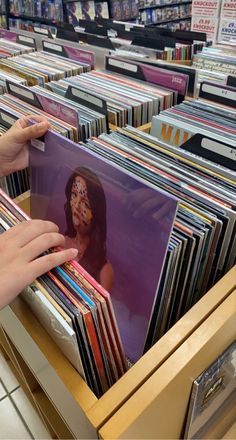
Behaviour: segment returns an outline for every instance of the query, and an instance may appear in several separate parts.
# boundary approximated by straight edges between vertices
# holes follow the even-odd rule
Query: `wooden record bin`
[[[214,360],[232,341],[235,336],[235,322],[233,318],[235,310],[236,268],[234,267],[182,318],[114,385],[99,400],[93,393],[53,341],[20,297],[0,312],[0,341],[3,350],[16,372],[22,385],[31,399],[49,430],[53,438],[71,439],[102,438],[107,439],[126,438],[140,439],[149,438],[180,438],[190,392],[192,380]],[[29,192],[17,199],[20,206],[27,212],[29,207]]]

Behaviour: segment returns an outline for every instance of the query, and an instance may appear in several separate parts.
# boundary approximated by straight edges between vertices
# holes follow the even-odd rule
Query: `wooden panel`
[[[150,133],[151,127],[151,122],[147,123],[143,125],[138,127],[137,130],[144,131],[142,132]],[[109,126],[110,130],[115,131],[117,130],[117,126],[113,125],[114,124],[109,124]]]
[[[236,439],[236,421],[231,427],[224,435],[222,438],[225,439]]]
[[[30,191],[27,191],[14,199],[14,201],[26,214],[30,215]]]
[[[58,413],[48,398],[43,390],[39,387],[34,391],[33,396],[49,425],[56,434],[59,439],[73,439],[74,437],[70,430],[63,419]]]
[[[225,299],[236,287],[236,266],[235,266],[189,311],[132,367],[129,371],[88,410],[87,414],[93,425],[99,428],[103,422],[105,420],[116,411],[118,407],[128,399],[163,363],[196,329]]]
[[[99,431],[100,437],[104,439],[155,439],[180,439],[193,380],[206,368],[211,364],[214,360],[235,338],[236,289],[202,324],[166,361],[122,407]]]
[[[60,378],[72,397],[85,413],[88,419],[97,431],[115,412],[125,402],[165,361],[189,336],[230,293],[233,289],[236,283],[236,269],[235,267],[212,289],[165,335],[109,390],[98,400],[79,375],[63,355],[59,349],[49,336],[29,309],[19,297],[12,303],[11,307],[15,317],[22,325],[26,332],[30,337],[35,342],[36,346],[45,357],[54,370],[56,375]],[[31,350],[24,347],[24,353],[21,351],[22,355],[31,368],[35,361],[31,361]],[[12,321],[5,320],[5,331],[8,332],[8,327],[14,325],[14,320],[12,316]],[[21,350],[15,338],[13,341],[17,349]]]
[[[9,338],[35,377],[43,391],[45,392],[61,418],[64,420],[65,424],[69,426],[75,438],[91,439],[97,437],[96,431],[87,418],[82,406],[90,406],[96,398],[76,371],[69,363],[48,336],[46,332],[42,329],[36,319],[30,314],[28,314],[30,325],[34,325],[34,332],[38,337],[47,352],[50,353],[51,346],[54,354],[52,357],[54,362],[52,367],[48,360],[40,350],[35,342],[8,305],[0,313],[0,321]],[[58,370],[64,377],[64,383],[61,379]],[[75,391],[79,398],[77,401],[74,397]],[[70,374],[66,381],[66,372]],[[39,335],[36,334],[39,328]],[[70,391],[67,387],[70,386]]]

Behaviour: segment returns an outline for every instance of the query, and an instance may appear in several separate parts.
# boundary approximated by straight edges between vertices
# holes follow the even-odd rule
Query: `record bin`
[[[0,342],[5,352],[20,375],[21,381],[33,401],[53,438],[81,439],[104,438],[180,438],[192,381],[231,342],[235,335],[235,324],[233,320],[235,312],[236,276],[236,267],[234,267],[190,310],[114,385],[99,400],[93,393],[52,340],[20,297],[0,312],[0,322],[2,326],[0,333]],[[29,212],[29,200],[30,196],[29,191],[17,199],[20,207]]]

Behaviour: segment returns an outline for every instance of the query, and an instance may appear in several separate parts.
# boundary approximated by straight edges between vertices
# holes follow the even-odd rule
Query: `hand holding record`
[[[12,301],[23,289],[34,281],[39,276],[57,266],[73,259],[77,256],[78,250],[72,248],[43,255],[42,254],[50,248],[60,246],[64,246],[65,242],[64,236],[58,233],[58,228],[53,222],[38,220],[30,220],[16,225],[0,235],[0,309]]]
[[[151,189],[145,188],[141,188],[143,189],[138,189],[127,194],[125,202],[128,210],[135,218],[139,219],[146,218],[149,216],[151,216],[160,222],[163,221],[164,225],[168,218],[168,214],[171,209],[172,203],[170,200],[166,201],[160,194],[159,200],[155,197],[153,197],[153,193]]]
[[[23,117],[17,120],[13,126],[0,138],[0,176],[8,175],[12,172],[27,168],[29,160],[28,141],[43,136],[50,126],[50,125],[46,118],[36,115],[28,115],[30,116]],[[37,123],[33,125],[28,126],[28,121],[33,120]]]

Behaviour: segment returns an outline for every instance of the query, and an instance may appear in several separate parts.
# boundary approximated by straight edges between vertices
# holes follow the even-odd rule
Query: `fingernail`
[[[75,258],[76,257],[78,253],[78,249],[74,248],[72,248],[71,251],[72,257]]]

